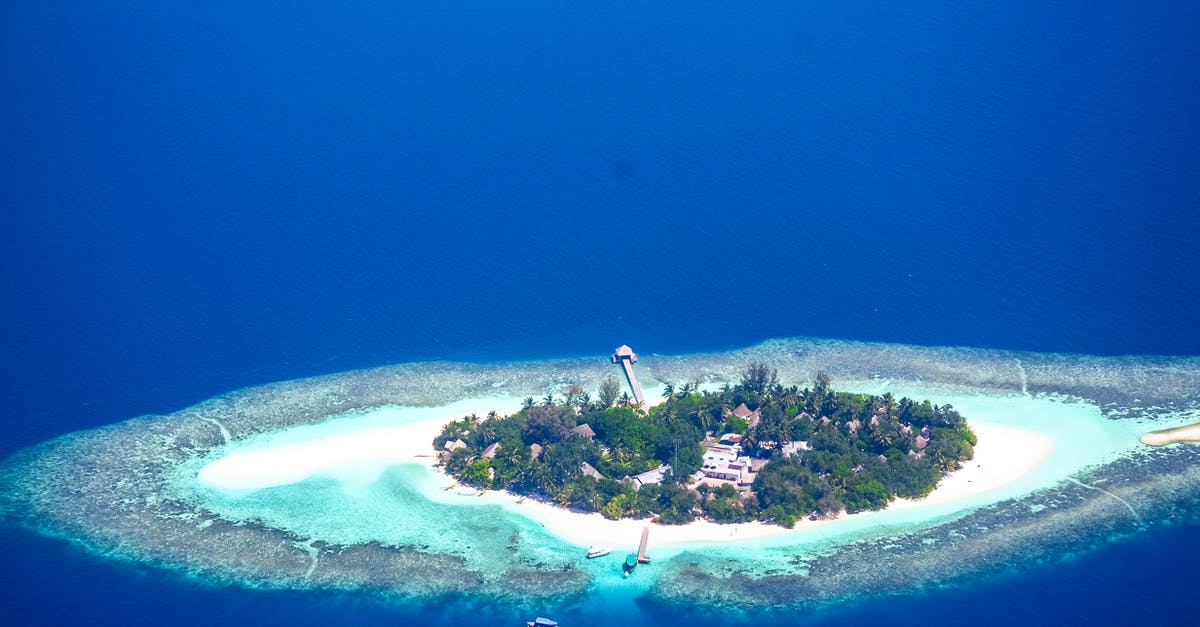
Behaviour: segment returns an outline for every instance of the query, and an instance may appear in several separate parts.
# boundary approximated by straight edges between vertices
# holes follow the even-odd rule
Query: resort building
[[[757,470],[752,464],[749,458],[741,456],[741,445],[711,445],[706,448],[703,458],[702,466],[698,473],[706,478],[722,481],[734,482],[739,485],[748,485],[753,482],[749,475]]]
[[[639,490],[643,485],[652,484],[657,484],[661,483],[671,468],[669,464],[663,464],[654,469],[637,475],[632,478],[633,486],[635,490]]]
[[[721,436],[718,441],[720,444],[727,445],[740,445],[743,438],[742,435],[735,433],[728,433]]]
[[[439,458],[444,461],[449,459],[455,451],[463,448],[467,448],[468,445],[460,439],[447,440],[443,446],[443,450],[439,454]]]
[[[811,447],[807,441],[794,441],[783,445],[780,449],[783,456],[799,456],[802,451],[807,451],[812,450]]]
[[[932,437],[932,429],[926,424],[921,430],[919,435],[915,438],[914,443],[915,448],[919,449],[923,449],[927,447],[931,441]]]
[[[761,417],[761,410],[757,409],[752,411],[747,407],[745,403],[740,403],[732,412],[733,415],[747,421],[750,427],[752,428],[757,426]]]
[[[587,462],[582,462],[580,468],[581,471],[584,475],[592,477],[598,481],[604,479],[604,476],[596,469]]]

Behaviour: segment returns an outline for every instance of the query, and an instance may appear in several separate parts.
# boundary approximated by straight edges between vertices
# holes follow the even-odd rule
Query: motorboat
[[[587,556],[588,559],[592,559],[607,555],[613,550],[609,547],[592,547],[588,549],[586,557]]]

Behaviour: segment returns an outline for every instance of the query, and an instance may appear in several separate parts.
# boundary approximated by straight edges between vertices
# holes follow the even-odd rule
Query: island
[[[458,611],[449,622],[515,623],[514,615],[592,616],[626,622],[631,608],[652,607],[675,623],[717,617],[731,625],[746,607],[767,608],[784,623],[815,603],[894,593],[1042,567],[1150,529],[1200,517],[1200,446],[1147,447],[1138,440],[1147,431],[1192,422],[1200,409],[1200,361],[1193,357],[1103,357],[893,345],[807,338],[780,338],[737,350],[643,357],[620,351],[614,363],[592,356],[487,363],[411,362],[234,390],[164,416],[146,416],[56,437],[0,460],[0,521],[84,549],[106,560],[126,560],[226,586],[358,591],[401,598],[427,617]],[[774,520],[797,516],[794,529],[766,522],[759,481],[774,468],[787,480],[819,456],[822,429],[837,428],[836,441],[866,447],[845,423],[858,420],[856,435],[870,433],[870,417],[808,405],[822,397],[857,410],[888,403],[890,391],[899,412],[904,397],[935,402],[943,419],[961,411],[978,437],[970,463],[938,479],[937,488],[923,498],[895,498],[885,509],[811,520],[824,494]],[[557,492],[567,506],[485,487],[506,488],[506,457],[519,451],[517,440],[545,464],[555,445],[598,453],[582,460],[603,477],[622,485],[628,472],[635,500],[658,490],[657,512],[611,521],[600,512],[626,489],[601,500],[612,484],[596,477],[590,514],[571,504],[576,492]],[[527,444],[522,429],[488,438],[484,424],[491,409],[510,414],[543,412],[579,434]],[[745,388],[749,366],[764,363],[763,377],[809,387],[795,415],[783,400],[784,436],[772,437],[773,403]],[[892,443],[906,457],[929,461],[948,441],[926,403],[913,401],[911,430]],[[663,516],[663,486],[675,483],[692,516],[717,520],[722,505],[751,522],[656,525],[646,519]],[[634,548],[649,525],[654,566],[626,579],[616,559],[587,559],[586,546],[612,546],[617,556]],[[747,486],[714,476],[739,464],[708,458],[707,448],[736,444],[753,465]],[[843,512],[854,507],[851,488],[876,467],[852,460],[824,477],[842,490]],[[606,420],[647,434],[641,457],[617,458]],[[676,447],[659,446],[655,428],[711,420]],[[496,443],[486,466],[477,462],[479,488],[449,478],[445,463],[474,463]],[[720,415],[692,416],[687,409],[727,395]],[[631,373],[647,386],[642,401],[621,392]],[[452,422],[464,423],[433,452],[429,445]]]
[[[808,388],[780,384],[777,370],[763,361],[749,364],[738,383],[704,391],[697,382],[665,386],[661,401],[651,406],[643,400],[627,360],[615,359],[624,369],[634,394],[620,393],[620,384],[613,376],[602,381],[595,398],[576,383],[559,396],[548,394],[539,402],[530,396],[512,415],[468,416],[446,424],[433,442],[445,472],[465,485],[537,498],[585,512],[599,512],[608,519],[647,518],[662,524],[685,524],[700,518],[718,523],[765,522],[791,528],[802,518],[816,519],[885,508],[895,498],[919,498],[931,493],[941,478],[972,458],[977,438],[964,419],[952,406],[881,395],[834,391],[827,373],[818,373]]]

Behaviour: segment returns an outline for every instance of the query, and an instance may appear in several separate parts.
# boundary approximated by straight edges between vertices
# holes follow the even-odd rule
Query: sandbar
[[[1145,434],[1141,436],[1140,440],[1145,444],[1153,446],[1164,446],[1170,444],[1188,442],[1200,442],[1200,423],[1197,423],[1169,429],[1154,431]]]

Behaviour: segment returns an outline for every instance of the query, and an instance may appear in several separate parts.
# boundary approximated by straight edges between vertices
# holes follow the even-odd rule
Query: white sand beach
[[[1164,446],[1170,444],[1188,442],[1200,442],[1200,424],[1192,424],[1170,429],[1149,432],[1141,436],[1140,440],[1145,444],[1153,446]]]
[[[830,519],[799,521],[793,529],[762,523],[719,524],[706,521],[698,521],[685,525],[660,525],[641,520],[609,520],[597,513],[579,513],[547,503],[526,499],[516,506],[541,523],[553,534],[577,545],[624,546],[649,524],[655,545],[667,545],[752,539],[792,534],[856,519],[868,519],[882,512],[867,512]],[[1050,456],[1054,448],[1054,440],[1042,433],[999,424],[971,423],[979,439],[974,460],[941,481],[936,489],[924,499],[898,499],[884,511],[894,511],[953,504],[1007,486],[1031,473]],[[501,491],[483,495],[489,500],[514,504],[519,498]]]

